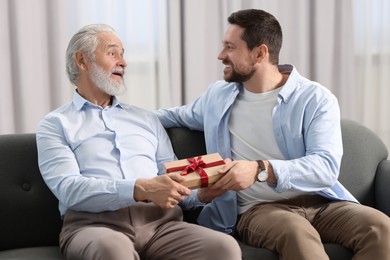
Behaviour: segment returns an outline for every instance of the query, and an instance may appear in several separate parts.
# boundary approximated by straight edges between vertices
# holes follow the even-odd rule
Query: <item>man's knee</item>
[[[109,259],[113,260],[120,259],[139,259],[138,255],[131,240],[127,236],[122,233],[114,231],[108,232],[93,232],[88,234],[80,234],[76,235],[69,245],[65,253],[66,259],[89,259],[104,260]]]
[[[104,234],[100,236],[94,238],[91,242],[91,248],[92,246],[97,253],[98,251],[100,255],[104,255],[105,257],[100,259],[122,259],[123,256],[131,256],[134,250],[134,246],[130,239],[123,234],[119,232]]]
[[[382,213],[378,213],[376,217],[370,220],[368,224],[363,226],[366,230],[360,233],[365,234],[367,240],[370,241],[377,241],[379,245],[380,244],[386,244],[388,249],[389,247],[390,249],[390,218]]]
[[[223,233],[218,232],[218,233],[213,239],[209,239],[207,242],[207,249],[204,251],[209,253],[207,253],[211,258],[209,259],[228,259],[226,260],[233,259],[241,259],[242,256],[240,247],[236,239],[229,235],[227,235]],[[218,257],[216,258],[211,257],[212,256]]]

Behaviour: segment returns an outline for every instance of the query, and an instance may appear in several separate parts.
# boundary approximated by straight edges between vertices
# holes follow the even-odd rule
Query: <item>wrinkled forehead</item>
[[[109,49],[116,49],[122,53],[124,52],[124,48],[122,43],[120,39],[114,33],[108,32],[101,32],[103,33],[99,33],[98,38],[99,36],[99,41],[96,50],[105,51]]]

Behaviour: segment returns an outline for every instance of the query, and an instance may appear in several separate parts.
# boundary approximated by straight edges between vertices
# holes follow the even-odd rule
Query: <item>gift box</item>
[[[214,183],[222,177],[222,175],[218,173],[218,170],[223,167],[225,163],[221,156],[217,152],[212,154],[203,155],[199,156],[170,162],[163,163],[167,173],[175,172],[185,177],[185,180],[181,184],[191,189],[194,189],[206,187]]]

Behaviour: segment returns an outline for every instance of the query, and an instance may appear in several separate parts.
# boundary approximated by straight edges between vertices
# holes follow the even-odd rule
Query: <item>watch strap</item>
[[[264,162],[261,160],[257,160],[257,162],[261,171],[265,171],[266,169]]]

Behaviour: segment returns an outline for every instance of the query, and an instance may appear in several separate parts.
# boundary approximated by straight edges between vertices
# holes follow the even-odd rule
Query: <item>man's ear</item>
[[[86,57],[84,53],[80,52],[76,52],[75,55],[75,60],[78,67],[82,70],[87,70],[88,66],[87,67]]]
[[[268,46],[264,44],[262,44],[256,48],[258,48],[257,57],[259,61],[264,60],[264,59],[267,55],[269,51],[268,48]]]

